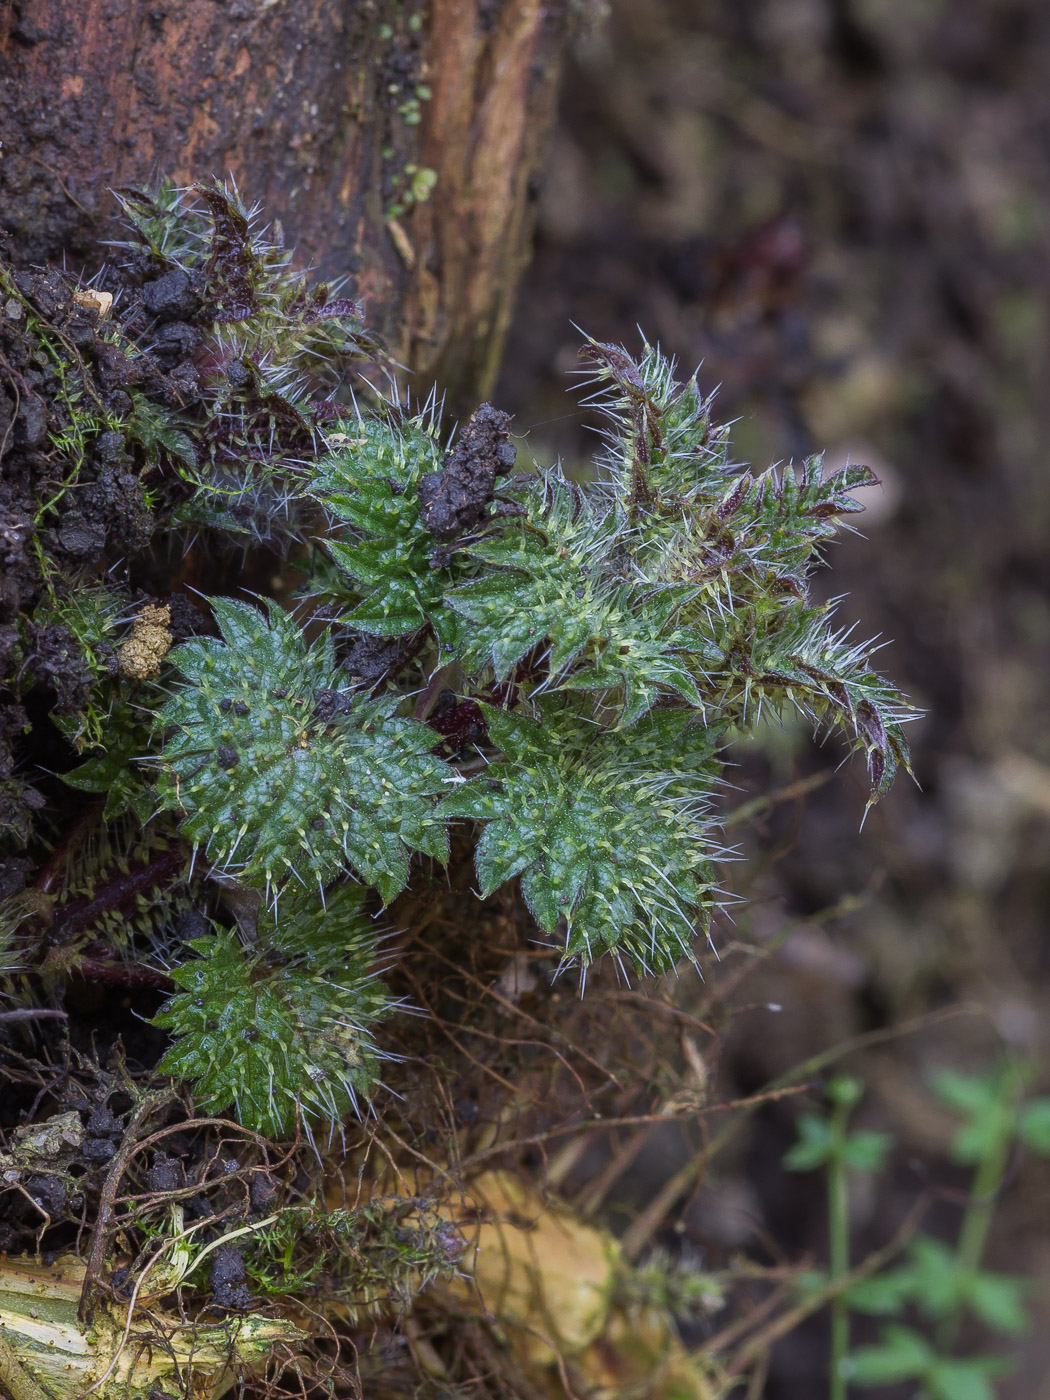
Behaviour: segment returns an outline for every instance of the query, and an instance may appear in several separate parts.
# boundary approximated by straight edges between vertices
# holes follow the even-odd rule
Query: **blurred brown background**
[[[826,448],[829,462],[866,461],[885,483],[855,535],[834,546],[819,586],[827,597],[849,592],[840,616],[888,639],[881,665],[927,713],[912,729],[918,788],[904,779],[859,832],[865,776],[855,763],[798,802],[783,805],[742,842],[750,861],[727,869],[727,886],[750,892],[752,911],[718,932],[729,968],[733,941],[760,944],[792,927],[784,947],[745,982],[739,1001],[781,1003],[783,1011],[739,1014],[719,1069],[721,1092],[745,1093],[821,1048],[959,1003],[973,1007],[847,1060],[870,1089],[860,1119],[898,1136],[892,1168],[853,1201],[858,1253],[885,1242],[924,1183],[965,1190],[943,1155],[954,1122],[925,1092],[922,1076],[933,1066],[981,1067],[1005,1048],[1045,1066],[1050,985],[1050,508],[1045,441],[1050,398],[1045,392],[1050,170],[1050,5],[1029,0],[615,0],[605,23],[595,14],[574,42],[542,194],[535,256],[520,295],[496,402],[514,411],[537,456],[581,460],[590,449],[589,418],[566,394],[579,340],[571,321],[595,337],[639,346],[638,326],[719,393],[720,416],[733,420],[736,457],[760,467]],[[784,1175],[778,1161],[792,1139],[796,1103],[760,1114],[684,1212],[679,1229],[712,1257],[740,1247],[763,1259],[825,1258],[824,1201],[818,1178]],[[1032,1274],[1032,1327],[998,1393],[1013,1400],[1050,1395],[1050,1167],[1025,1159],[1012,1172],[991,1241],[990,1266]],[[835,765],[842,752],[789,723],[737,755],[738,800]],[[813,1322],[778,1347],[765,1394],[773,1400],[825,1393],[826,1323]],[[662,1138],[638,1164],[627,1194],[643,1202],[666,1175],[676,1145]],[[942,1198],[926,1224],[952,1239],[959,1205]]]

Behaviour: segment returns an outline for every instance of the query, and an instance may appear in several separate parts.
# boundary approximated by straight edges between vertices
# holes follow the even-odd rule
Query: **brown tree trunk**
[[[529,238],[531,193],[542,159],[565,35],[567,0],[431,0],[426,9],[407,0],[12,0],[0,2],[0,222],[14,235],[17,256],[37,263],[65,255],[88,264],[99,259],[98,240],[117,235],[111,187],[170,175],[181,184],[231,174],[245,195],[280,220],[301,261],[313,263],[325,276],[351,271],[372,324],[385,335],[395,353],[426,380],[436,376],[457,403],[490,390]]]

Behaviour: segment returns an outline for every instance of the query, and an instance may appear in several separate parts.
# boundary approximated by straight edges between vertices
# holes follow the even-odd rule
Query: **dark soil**
[[[250,1289],[244,1282],[246,1270],[242,1255],[234,1245],[224,1245],[215,1250],[209,1272],[209,1282],[213,1291],[215,1306],[225,1309],[250,1309],[255,1301]]]
[[[111,317],[101,319],[98,307],[77,299],[77,284],[56,270],[17,268],[5,261],[6,244],[0,242],[0,675],[0,832],[24,845],[49,784],[33,770],[49,766],[47,723],[36,723],[35,753],[24,742],[41,710],[73,718],[84,710],[95,674],[77,640],[65,624],[32,617],[39,604],[51,597],[57,604],[72,591],[94,584],[148,549],[157,521],[151,500],[170,507],[185,491],[178,475],[145,467],[145,442],[112,426],[127,419],[135,390],[141,402],[188,408],[194,401],[198,380],[191,356],[200,336],[194,326],[170,318],[198,310],[184,287],[172,288],[146,264],[122,278],[111,272],[110,283],[123,300]],[[132,341],[153,334],[164,323],[166,355],[129,354]],[[116,671],[116,655],[107,647],[93,659],[99,672]],[[179,612],[185,628],[188,603]]]

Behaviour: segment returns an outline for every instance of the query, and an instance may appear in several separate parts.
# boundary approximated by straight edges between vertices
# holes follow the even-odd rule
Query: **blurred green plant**
[[[993,1068],[968,1074],[942,1067],[927,1080],[934,1096],[963,1119],[949,1145],[952,1161],[974,1169],[970,1189],[954,1244],[920,1231],[908,1241],[903,1262],[842,1287],[830,1301],[832,1338],[829,1394],[832,1400],[845,1400],[849,1384],[871,1386],[916,1382],[920,1400],[994,1400],[991,1378],[1009,1369],[1009,1358],[1001,1355],[954,1355],[962,1320],[968,1313],[992,1332],[1017,1337],[1029,1327],[1024,1298],[1029,1284],[1023,1277],[997,1273],[982,1267],[985,1250],[1011,1160],[1020,1147],[1050,1158],[1050,1097],[1024,1097],[1033,1072],[1026,1063],[1009,1057]],[[828,1186],[829,1270],[806,1278],[806,1289],[817,1289],[851,1274],[849,1187],[851,1173],[881,1171],[893,1146],[892,1135],[867,1129],[850,1130],[849,1121],[864,1092],[860,1079],[842,1074],[828,1084],[829,1114],[800,1114],[797,1141],[782,1160],[789,1171],[824,1170]],[[850,1350],[850,1312],[888,1319],[877,1343]],[[902,1320],[910,1312],[927,1325],[926,1333]]]

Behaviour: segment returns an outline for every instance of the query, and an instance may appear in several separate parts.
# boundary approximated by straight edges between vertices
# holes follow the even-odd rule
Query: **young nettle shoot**
[[[539,937],[582,973],[603,955],[643,975],[695,957],[717,901],[718,797],[724,743],[772,712],[794,709],[865,756],[875,803],[906,759],[907,704],[809,591],[821,546],[860,508],[852,493],[874,480],[862,465],[825,475],[821,459],[759,473],[735,465],[709,400],[650,344],[639,356],[589,340],[582,351],[606,428],[591,482],[571,482],[557,466],[518,462],[508,415],[485,403],[456,434],[441,424],[433,395],[423,409],[377,395],[364,379],[343,394],[339,377],[383,353],[352,302],[309,284],[233,189],[214,183],[190,190],[120,191],[132,238],[116,255],[131,286],[93,350],[98,376],[68,338],[50,336],[41,359],[61,359],[63,404],[90,403],[77,460],[65,464],[37,542],[42,563],[27,570],[11,675],[66,677],[55,689],[62,730],[81,751],[67,778],[101,822],[160,820],[174,854],[151,856],[128,877],[148,900],[151,868],[179,881],[179,908],[197,910],[192,937],[150,926],[175,989],[155,1020],[174,1037],[161,1069],[187,1082],[209,1112],[233,1108],[245,1126],[274,1135],[338,1123],[369,1095],[378,1053],[371,1026],[389,1005],[372,963],[371,917],[414,877],[448,861],[450,823],[474,846],[479,898],[519,881]],[[203,551],[207,596],[145,596],[130,585],[138,557],[128,535],[75,532],[62,515],[115,473],[142,505],[141,550]],[[260,546],[312,561],[293,610],[239,588],[235,552]],[[71,571],[46,555],[55,538],[96,542]],[[35,826],[31,795],[11,833],[23,846],[55,839]],[[5,282],[42,321],[43,291]],[[112,901],[121,913],[129,892],[113,881]]]
[[[413,853],[446,859],[449,821],[472,824],[480,898],[517,879],[541,934],[560,944],[563,963],[586,967],[605,953],[640,972],[665,971],[692,954],[717,899],[715,863],[720,855],[715,801],[725,737],[784,705],[841,729],[868,760],[875,802],[905,759],[903,700],[871,669],[866,650],[844,641],[806,586],[821,543],[856,505],[849,491],[872,480],[863,466],[824,477],[819,460],[756,477],[729,464],[727,442],[693,381],[677,383],[671,363],[650,346],[636,364],[621,350],[590,343],[608,433],[594,483],[580,487],[554,467],[515,474],[508,419],[486,404],[445,451],[433,407],[416,415],[395,402],[356,410],[333,423],[303,490],[328,519],[321,591],[330,623],[308,643],[309,616],[217,597],[211,604],[222,639],[194,639],[171,654],[172,694],[159,713],[158,793],[211,868],[261,892],[280,920],[283,890],[306,885],[320,902],[349,878],[373,886],[387,903],[406,885]],[[471,715],[470,741],[457,750],[436,720],[451,709]],[[305,962],[281,969],[284,981],[314,975]],[[194,1056],[180,1053],[181,1073],[200,1079]],[[318,1094],[304,1081],[299,1104],[319,1106]],[[238,1085],[235,1100],[250,1105],[252,1093]],[[223,1092],[208,1078],[209,1102]]]

